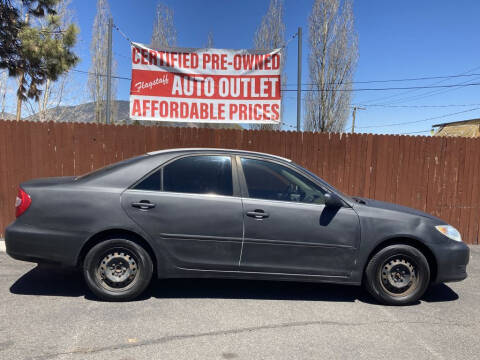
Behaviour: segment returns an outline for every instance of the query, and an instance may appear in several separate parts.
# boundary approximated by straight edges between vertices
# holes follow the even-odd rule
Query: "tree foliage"
[[[23,8],[16,7],[11,0],[0,0],[0,68],[4,69],[8,69],[11,74],[15,73],[22,63],[21,52],[21,43],[18,35],[21,29],[28,25],[23,17],[24,12],[30,16],[42,17],[46,14],[55,14],[54,7],[58,0],[43,0],[38,1],[30,0],[23,0],[19,3]]]
[[[357,37],[354,27],[352,0],[315,0],[309,19],[309,42],[310,46],[309,63],[310,91],[306,93],[305,104],[305,118],[304,129],[308,131],[323,132],[343,132],[348,117],[351,98],[351,85],[358,55],[357,46]]]

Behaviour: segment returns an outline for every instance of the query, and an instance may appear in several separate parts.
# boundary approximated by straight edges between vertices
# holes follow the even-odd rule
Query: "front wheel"
[[[384,304],[391,305],[407,305],[416,302],[424,293],[429,286],[430,278],[430,271],[428,262],[423,254],[417,249],[411,246],[398,244],[389,246],[382,249],[372,257],[366,268],[364,285],[368,291],[375,299]]]
[[[124,239],[108,239],[96,245],[90,249],[85,258],[83,266],[83,271],[86,282],[91,291],[100,298],[105,300],[122,301],[130,300],[139,296],[147,287],[151,279],[153,271],[153,266],[151,258],[144,248],[130,240]]]

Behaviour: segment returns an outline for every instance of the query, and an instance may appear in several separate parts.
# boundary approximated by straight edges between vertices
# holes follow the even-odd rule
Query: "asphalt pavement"
[[[360,287],[282,282],[224,280],[169,280],[155,281],[141,300],[125,303],[111,303],[95,300],[84,285],[81,274],[74,271],[16,261],[0,251],[0,359],[118,359],[122,360],[147,359],[347,359],[478,359],[480,355],[480,247],[472,247],[472,258],[468,268],[469,278],[463,282],[438,285],[429,290],[420,303],[406,307],[389,307],[376,304]]]

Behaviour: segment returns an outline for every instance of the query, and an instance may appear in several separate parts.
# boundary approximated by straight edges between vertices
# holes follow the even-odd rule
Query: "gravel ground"
[[[80,274],[74,271],[16,261],[8,257],[4,252],[0,252],[0,359],[176,359],[414,359],[476,359],[480,351],[480,307],[478,303],[480,296],[480,247],[473,247],[468,279],[462,282],[432,287],[418,304],[407,307],[387,307],[376,304],[358,287],[317,284],[220,280],[164,280],[154,282],[144,297],[137,301],[126,303],[108,303],[95,300],[85,288]]]

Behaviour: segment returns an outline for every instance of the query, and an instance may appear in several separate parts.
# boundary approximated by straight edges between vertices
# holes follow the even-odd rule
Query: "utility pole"
[[[107,39],[108,43],[107,64],[107,88],[106,109],[106,124],[112,123],[111,122],[111,89],[112,67],[112,37],[113,19],[110,17],[108,20],[108,30]]]
[[[297,68],[297,132],[299,132],[301,127],[301,99],[302,65],[302,29],[300,26],[298,29],[297,36],[298,44],[297,49],[298,47],[297,63],[298,61]]]
[[[353,135],[355,128],[355,120],[357,108],[359,110],[366,110],[366,108],[354,106],[353,108],[352,117],[352,128],[351,132]]]

